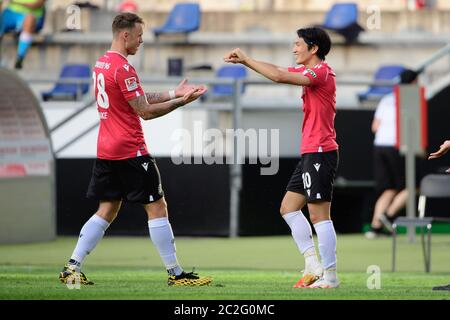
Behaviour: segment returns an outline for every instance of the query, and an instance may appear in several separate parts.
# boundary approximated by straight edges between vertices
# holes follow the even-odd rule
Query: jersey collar
[[[128,61],[127,57],[126,57],[119,52],[110,50],[108,50],[107,53],[112,53],[117,54],[124,58],[124,59]]]

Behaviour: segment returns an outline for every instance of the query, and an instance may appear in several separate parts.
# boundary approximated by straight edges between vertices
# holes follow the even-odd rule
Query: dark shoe
[[[95,284],[92,281],[88,280],[84,273],[80,271],[79,273],[74,266],[69,264],[67,264],[60,273],[59,276],[60,281],[65,284],[72,284],[79,283],[83,285],[91,285]]]
[[[22,69],[23,65],[23,59],[21,58],[17,58],[15,65],[15,69]]]
[[[183,273],[177,276],[169,276],[168,279],[168,285],[171,286],[202,286],[210,284],[212,282],[212,278],[210,277],[199,277],[196,273],[192,272],[187,273],[183,271]]]
[[[450,284],[442,286],[437,286],[433,287],[432,291],[433,290],[450,290]]]

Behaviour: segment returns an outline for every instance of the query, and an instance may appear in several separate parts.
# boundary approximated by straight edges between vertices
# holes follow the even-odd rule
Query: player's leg
[[[121,205],[121,201],[101,201],[97,212],[82,226],[76,246],[67,264],[60,274],[60,281],[66,283],[73,280],[72,278],[78,275],[80,278],[80,283],[89,285],[94,283],[88,280],[86,276],[81,271],[82,265],[87,255],[92,252],[98,243],[103,237],[105,232],[109,226],[116,217]]]
[[[325,201],[318,201],[309,203],[308,204],[308,209],[310,214],[310,218],[316,232],[318,240],[318,244],[323,270],[323,277],[308,287],[313,288],[334,288],[339,286],[339,282],[337,278],[336,268],[337,264],[336,249],[336,245],[337,241],[336,234],[330,213],[331,202]]]
[[[392,177],[393,182],[393,188],[396,192],[390,204],[380,216],[379,218],[381,223],[391,232],[393,232],[392,224],[395,219],[396,214],[404,207],[406,206],[408,196],[408,192],[405,188],[406,184],[405,171],[405,160],[395,148],[390,148],[388,151],[387,157],[389,165],[389,176]]]
[[[336,234],[330,213],[333,190],[333,184],[338,164],[338,151],[331,151],[329,152],[311,153],[303,155],[304,161],[302,167],[303,179],[310,218],[317,235],[319,251],[323,269],[323,276],[318,280],[309,286],[309,288],[334,288],[340,285],[336,274]]]
[[[77,276],[81,279],[81,284],[94,284],[87,279],[81,271],[82,264],[85,258],[95,247],[102,238],[106,230],[116,217],[121,205],[122,194],[121,187],[115,167],[114,162],[109,160],[96,159],[87,193],[87,198],[99,201],[99,206],[97,212],[85,223],[80,232],[77,244],[68,263],[60,274],[60,278],[61,282],[66,283],[73,280],[73,276]]]
[[[25,57],[27,52],[31,45],[33,40],[33,33],[35,32],[36,24],[36,17],[32,14],[28,14],[25,18],[23,23],[22,30],[20,33],[19,41],[17,50],[17,54],[15,68],[18,69],[22,69],[23,61]]]
[[[383,227],[381,220],[380,222],[380,219],[381,215],[383,215],[391,204],[393,200],[397,193],[398,192],[394,189],[386,189],[388,190],[384,190],[378,198],[375,204],[373,217],[372,220],[371,225],[372,229],[377,230]]]
[[[150,237],[160,256],[165,266],[168,273],[168,285],[195,286],[200,286],[209,284],[212,280],[210,277],[200,277],[196,274],[194,272],[186,273],[180,265],[177,258],[175,240],[171,225],[168,219],[167,204],[164,197],[163,197],[158,200],[149,204],[143,205],[148,215],[148,224]]]
[[[142,203],[148,216],[148,225],[150,237],[160,256],[169,274],[168,285],[189,285],[193,286],[209,284],[212,280],[208,277],[200,277],[192,272],[188,273],[184,272],[177,259],[175,241],[171,225],[168,219],[168,212],[161,181],[160,173],[155,160],[149,155],[147,155],[123,161],[120,165],[120,169],[121,180],[126,190],[125,195],[126,201]]]
[[[167,204],[164,197],[163,197],[158,200],[144,206],[148,216],[148,225],[150,237],[160,256],[166,268],[169,275],[180,275],[183,271],[183,270],[178,261],[176,254],[176,250],[175,241],[171,225],[168,219]]]
[[[2,43],[4,35],[5,34],[9,32],[17,29],[22,23],[24,18],[23,15],[14,12],[7,8],[1,12],[0,15],[0,59],[2,59]]]
[[[408,196],[408,192],[407,189],[402,190],[396,194],[390,205],[387,209],[386,211],[386,215],[391,219],[395,218],[395,217],[399,211],[405,207],[407,200]]]
[[[294,288],[299,288],[306,287],[322,275],[322,268],[317,256],[312,235],[311,225],[300,210],[306,205],[306,199],[304,195],[301,167],[301,160],[295,170],[288,184],[287,191],[282,201],[280,209],[280,213],[290,228],[292,236],[300,252],[305,257],[305,268],[301,278],[294,286]]]
[[[393,177],[391,173],[389,156],[390,148],[386,147],[374,146],[374,167],[375,189],[379,195],[375,203],[370,229],[365,235],[368,239],[372,239],[380,235],[387,234],[389,233],[383,230],[383,225],[380,218],[386,211],[396,194],[397,193]]]

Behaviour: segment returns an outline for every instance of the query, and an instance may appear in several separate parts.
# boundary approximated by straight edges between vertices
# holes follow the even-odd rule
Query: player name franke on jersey
[[[100,62],[102,61],[97,61],[95,65],[95,68],[105,69],[108,70],[110,68],[111,64],[112,63]]]

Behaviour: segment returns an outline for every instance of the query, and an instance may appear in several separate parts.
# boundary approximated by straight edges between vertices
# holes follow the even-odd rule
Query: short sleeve
[[[296,73],[300,73],[305,69],[302,65],[302,67],[289,67],[286,69],[290,72]]]
[[[393,95],[389,94],[387,94],[381,99],[376,109],[374,116],[374,118],[378,119],[382,119],[384,114],[394,103],[395,102],[394,99]]]
[[[145,94],[140,84],[139,78],[135,70],[132,66],[128,64],[124,64],[123,66],[119,67],[116,71],[115,79],[117,83],[120,88],[123,95],[127,101],[129,101]]]
[[[374,116],[375,119],[381,119],[382,117],[382,110],[383,112],[382,108],[383,109],[381,104],[379,104],[376,109]]]

